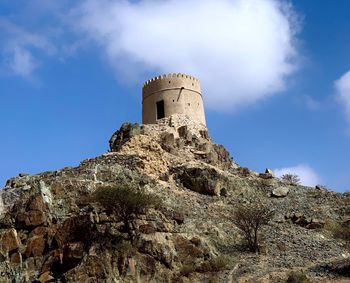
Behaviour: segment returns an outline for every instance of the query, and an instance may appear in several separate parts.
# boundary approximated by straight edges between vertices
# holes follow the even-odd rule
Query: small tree
[[[134,229],[133,224],[134,219],[138,217],[141,214],[146,213],[149,208],[153,207],[157,207],[161,204],[159,198],[153,195],[144,193],[145,192],[126,186],[108,186],[104,187],[101,187],[97,189],[92,198],[99,203],[105,208],[107,212],[115,215],[119,221],[123,223],[124,230],[128,235],[129,240],[133,244],[135,239],[133,233]]]
[[[236,208],[232,219],[234,224],[241,230],[247,242],[249,250],[253,252],[259,252],[259,241],[258,234],[262,226],[267,224],[273,216],[273,211],[268,207],[254,203],[247,205],[240,205]]]
[[[284,181],[290,184],[291,185],[299,185],[300,183],[300,179],[298,175],[294,174],[285,174],[280,178]]]

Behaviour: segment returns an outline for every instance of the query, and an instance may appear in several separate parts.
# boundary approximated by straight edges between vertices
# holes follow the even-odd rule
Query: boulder
[[[1,251],[5,254],[9,252],[11,252],[19,248],[20,244],[20,241],[17,235],[17,231],[16,230],[12,228],[13,229],[4,230],[6,231],[1,234],[0,239],[1,239],[0,246]]]
[[[173,171],[179,171],[175,174],[177,179],[182,183],[184,187],[190,190],[206,195],[215,195],[219,196],[221,191],[222,187],[225,187],[226,181],[216,170],[212,168],[186,167],[174,168]]]
[[[273,177],[273,175],[269,173],[261,173],[258,175],[260,178],[267,179],[272,179]]]
[[[305,226],[308,229],[322,229],[324,227],[325,223],[325,221],[317,219],[312,219],[310,223]]]
[[[327,188],[321,185],[317,185],[316,184],[315,189],[323,192],[327,191]]]
[[[265,174],[269,174],[273,177],[275,177],[275,175],[273,171],[273,170],[267,168],[265,171]]]
[[[12,254],[10,258],[10,263],[14,266],[18,266],[22,264],[22,255],[18,252],[16,252]]]
[[[19,177],[23,177],[28,176],[30,175],[27,173],[21,172],[20,174],[19,172]]]
[[[181,236],[177,236],[174,241],[175,249],[177,253],[178,260],[182,263],[186,264],[194,262],[196,258],[202,257],[203,255],[203,251],[199,248],[192,241],[185,238]]]
[[[73,242],[75,243],[70,243],[65,246],[65,257],[71,259],[80,259],[83,257],[84,253],[84,243],[82,242]]]
[[[289,188],[287,187],[280,187],[273,189],[271,193],[271,196],[274,197],[285,197],[287,196],[289,192]]]
[[[207,157],[205,161],[210,164],[220,167],[223,169],[227,169],[231,167],[233,163],[230,156],[229,152],[221,145],[213,144],[209,144],[209,152],[208,152],[206,157]]]
[[[46,216],[44,212],[39,210],[30,210],[25,214],[25,218],[24,223],[25,221],[26,226],[38,226],[44,224],[46,221]]]
[[[307,225],[311,222],[307,220],[305,215],[301,213],[295,213],[291,215],[290,218],[294,224],[296,224],[302,227],[308,226]]]
[[[25,253],[26,257],[34,256],[40,256],[43,254],[45,247],[45,241],[43,237],[39,236],[35,236],[33,237],[28,239],[27,243],[27,247]]]
[[[142,239],[140,243],[140,246],[139,251],[144,254],[146,254],[150,256],[164,265],[169,268],[172,267],[174,259],[175,253],[172,246],[170,246],[167,242],[163,242],[163,243],[155,241],[155,239],[151,240]]]
[[[112,136],[109,141],[110,149],[112,151],[118,151],[123,145],[125,143],[133,137],[138,135],[141,134],[141,129],[140,125],[136,123],[134,124],[128,123],[124,123],[119,130],[115,132]]]
[[[177,212],[176,211],[172,213],[174,214],[172,215],[174,220],[175,220],[177,224],[183,224],[185,219],[185,217],[183,213]]]
[[[51,282],[52,282],[52,280],[56,279],[52,276],[50,271],[47,271],[43,273],[39,276],[38,280],[40,283]]]

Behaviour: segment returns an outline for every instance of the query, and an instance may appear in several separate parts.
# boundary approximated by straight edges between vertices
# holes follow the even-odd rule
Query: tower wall
[[[164,118],[176,114],[186,114],[191,118],[205,125],[206,123],[204,109],[199,80],[191,76],[180,74],[171,74],[156,77],[146,82],[143,87],[142,94],[142,120],[143,124],[149,124],[156,123],[157,119],[157,102],[162,101],[164,102]]]

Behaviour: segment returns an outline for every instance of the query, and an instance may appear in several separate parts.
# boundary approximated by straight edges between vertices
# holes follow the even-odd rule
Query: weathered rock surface
[[[349,278],[346,270],[348,262],[343,262],[349,255],[344,242],[335,239],[323,227],[327,221],[345,222],[349,213],[349,195],[299,186],[293,186],[280,192],[285,185],[270,172],[259,174],[239,166],[233,162],[224,147],[211,142],[207,129],[183,116],[174,116],[161,120],[155,125],[124,124],[110,139],[110,151],[98,157],[82,161],[78,167],[69,167],[32,176],[25,174],[9,179],[0,193],[0,282],[285,282],[290,270],[302,270],[317,283]],[[117,239],[124,233],[115,218],[91,200],[91,195],[99,186],[126,184],[156,195],[162,200],[162,206],[141,216],[133,223],[139,232],[139,241],[132,251],[123,250],[118,245]],[[242,235],[230,220],[237,204],[256,202],[273,207],[275,217],[264,229],[264,237],[261,254],[252,254],[242,249]],[[213,259],[225,256],[227,264],[223,270],[207,272],[205,268]],[[336,261],[342,263],[337,265],[339,273],[334,273]],[[203,266],[194,271],[192,266]],[[271,198],[271,192],[277,196]]]
[[[272,196],[275,197],[285,197],[287,196],[289,192],[289,188],[287,187],[280,187],[273,189],[271,193]]]

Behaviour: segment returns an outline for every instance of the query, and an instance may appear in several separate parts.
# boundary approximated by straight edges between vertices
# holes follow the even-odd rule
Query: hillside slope
[[[0,193],[0,268],[1,282],[285,282],[291,271],[304,272],[313,282],[346,282],[350,280],[348,260],[349,254],[345,242],[334,238],[326,227],[330,223],[346,221],[349,214],[349,195],[333,192],[320,188],[312,188],[287,184],[269,174],[259,174],[240,167],[231,159],[224,147],[212,143],[205,127],[197,124],[182,116],[177,115],[161,120],[155,125],[124,124],[110,139],[110,151],[98,157],[82,161],[79,166],[31,176],[25,174],[9,179]],[[162,202],[161,206],[150,210],[136,219],[133,224],[140,235],[132,253],[125,253],[113,240],[123,235],[120,223],[91,197],[98,188],[107,186],[127,186],[144,191],[160,198]],[[273,209],[274,215],[270,223],[262,228],[261,252],[257,254],[246,251],[242,234],[232,221],[232,216],[238,204],[263,204]],[[209,267],[218,258],[225,262],[224,267],[216,269]]]

